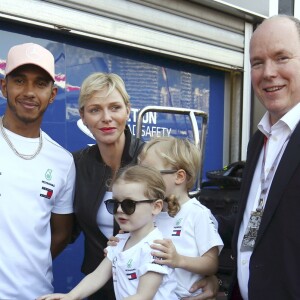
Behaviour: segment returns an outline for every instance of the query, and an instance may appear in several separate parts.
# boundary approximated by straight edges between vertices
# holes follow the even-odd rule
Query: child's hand
[[[54,294],[49,294],[41,296],[38,298],[36,299],[39,300],[71,300],[73,299],[66,294],[62,294],[56,293]]]
[[[162,240],[156,240],[152,241],[156,244],[151,244],[151,248],[159,251],[152,251],[151,254],[156,257],[158,258],[153,261],[156,263],[162,265],[166,265],[173,268],[176,268],[180,266],[180,256],[177,252],[175,247],[173,243],[170,239],[164,239]]]

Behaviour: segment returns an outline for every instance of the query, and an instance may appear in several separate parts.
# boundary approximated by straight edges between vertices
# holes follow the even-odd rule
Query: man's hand
[[[203,278],[204,279],[198,281],[193,284],[190,290],[190,292],[194,292],[199,289],[202,289],[202,293],[196,296],[192,297],[181,298],[183,299],[181,300],[215,300],[217,296],[219,288],[219,282],[217,277],[213,275],[214,276],[210,276]]]

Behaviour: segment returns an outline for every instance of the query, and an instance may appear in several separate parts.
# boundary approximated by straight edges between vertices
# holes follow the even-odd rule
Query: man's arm
[[[74,214],[57,214],[53,213],[52,212],[50,221],[51,229],[51,250],[52,258],[54,259],[67,245],[70,242],[72,231],[74,219]]]

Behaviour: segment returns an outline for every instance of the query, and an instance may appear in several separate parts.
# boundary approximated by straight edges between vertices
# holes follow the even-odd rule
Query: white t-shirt
[[[127,240],[130,236],[130,233],[117,235],[120,240],[117,246],[113,247],[108,247],[108,252],[107,257],[112,262],[112,266],[114,289],[117,300],[121,300],[128,296],[136,294],[140,277],[146,273],[151,271],[163,274],[163,280],[153,300],[166,300],[164,299],[173,300],[178,299],[174,292],[176,285],[173,274],[173,269],[153,263],[154,258],[151,254],[152,249],[150,247],[154,239],[162,239],[162,233],[156,228],[137,244],[129,249],[123,250]]]
[[[43,145],[39,154],[33,160],[25,160],[17,156],[8,145],[0,132],[0,238],[1,242],[0,251],[0,299],[32,300],[43,294],[53,292],[52,279],[52,260],[50,250],[51,238],[50,221],[51,213],[62,214],[69,214],[73,212],[73,200],[75,176],[75,166],[71,154],[51,139],[47,134],[43,132]],[[26,138],[15,134],[5,129],[7,134],[15,147],[21,154],[31,154],[35,152],[39,143],[39,139]]]
[[[167,212],[162,212],[156,216],[155,223],[158,228],[162,233],[165,238],[171,238],[175,246],[178,253],[182,255],[193,257],[201,256],[213,247],[218,246],[219,248],[219,253],[222,249],[223,243],[218,233],[215,223],[215,219],[212,215],[209,209],[204,206],[194,198],[182,205],[180,210],[174,218],[170,217]],[[201,293],[201,290],[196,291],[195,293],[191,294],[189,290],[193,283],[202,278],[199,274],[192,273],[180,268],[175,268],[175,274],[177,282],[176,293],[179,298],[193,296]]]
[[[100,205],[97,215],[97,223],[101,232],[108,238],[106,239],[108,239],[113,236],[113,229],[114,219],[113,215],[108,212],[105,203],[105,201],[109,199],[112,199],[112,192],[108,191],[107,190]]]

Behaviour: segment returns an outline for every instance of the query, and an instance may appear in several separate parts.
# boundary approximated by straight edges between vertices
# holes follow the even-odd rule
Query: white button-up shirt
[[[261,192],[261,169],[263,165],[264,150],[265,152],[264,177],[266,178],[277,156],[280,151],[278,162],[272,175],[274,175],[283,153],[287,144],[286,141],[297,125],[300,119],[300,103],[299,103],[287,113],[275,124],[271,126],[269,122],[269,114],[267,111],[258,125],[258,129],[268,138],[266,145],[262,150],[259,158],[256,167],[252,181],[242,222],[240,227],[238,239],[238,255],[237,259],[238,269],[238,281],[241,294],[244,300],[248,300],[249,263],[251,258],[252,251],[242,251],[241,246],[244,235],[250,218],[251,212],[256,210]],[[271,185],[273,178],[272,176],[270,184]]]

